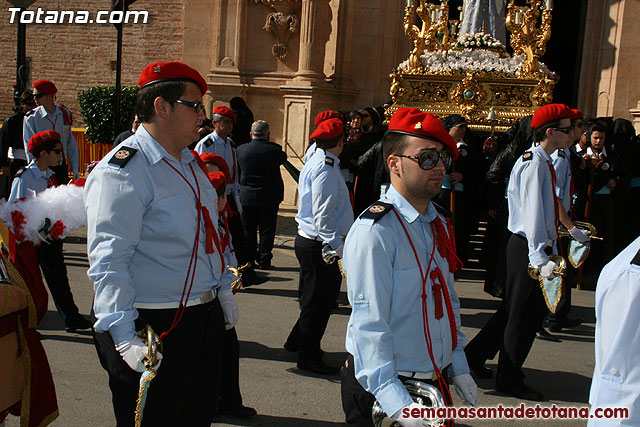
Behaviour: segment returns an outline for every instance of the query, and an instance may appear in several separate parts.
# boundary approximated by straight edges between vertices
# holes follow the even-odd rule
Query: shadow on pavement
[[[570,372],[552,371],[548,371],[526,368],[524,370],[526,377],[524,380],[526,384],[543,394],[546,402],[552,401],[561,402],[582,403],[586,404],[588,401],[592,378]],[[486,395],[495,396],[504,396],[494,390],[495,379],[481,379],[474,376],[475,381],[480,389],[493,390],[485,393]],[[496,364],[487,364],[487,367],[491,368],[495,376],[496,368]],[[524,404],[535,405],[536,402],[526,400]],[[504,398],[513,399],[512,397],[506,397]]]
[[[229,417],[223,417],[214,421],[213,425],[233,423],[232,425],[243,426],[268,426],[291,427],[321,427],[342,426],[346,425],[341,422],[333,422],[295,418],[280,417],[276,416],[258,414],[252,420],[241,420],[237,418]]]
[[[490,300],[474,298],[460,297],[461,308],[466,309],[491,310],[496,312],[502,301],[498,299]]]
[[[487,323],[494,313],[492,312],[488,312],[486,313],[464,314],[463,312],[461,315],[461,320],[462,326],[471,328],[480,329]],[[467,337],[469,341],[474,337]]]
[[[79,331],[74,333],[70,333],[66,335],[53,335],[41,334],[39,338],[43,341],[48,340],[52,341],[71,342],[82,344],[86,344],[93,345],[94,343],[92,335],[90,331]]]
[[[69,236],[64,239],[65,244],[66,243],[75,244],[85,244],[88,242],[87,241],[86,237],[82,236]]]
[[[247,288],[243,288],[241,292],[246,293],[262,295],[275,296],[279,296],[289,298],[298,298],[298,291],[293,289],[276,289],[260,288],[258,284],[257,286],[251,286]],[[285,281],[283,278],[281,281]]]

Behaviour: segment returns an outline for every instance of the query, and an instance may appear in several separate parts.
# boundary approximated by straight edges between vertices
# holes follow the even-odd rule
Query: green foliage
[[[117,133],[114,128],[115,118],[115,102],[116,90],[115,86],[95,86],[78,92],[78,99],[84,121],[86,125],[86,138],[90,141],[111,144],[119,133],[130,128],[131,120],[135,106],[135,101],[138,89],[136,86],[126,86],[121,88],[120,118]]]

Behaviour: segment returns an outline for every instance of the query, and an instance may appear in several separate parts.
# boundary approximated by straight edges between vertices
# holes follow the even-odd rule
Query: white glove
[[[234,297],[231,289],[219,291],[218,296],[224,314],[225,322],[225,329],[228,330],[234,327],[237,323],[239,319],[239,309]]]
[[[590,240],[587,232],[586,231],[575,226],[572,229],[568,230],[568,231],[572,238],[582,243],[588,242]]]
[[[143,361],[148,352],[148,346],[144,344],[138,336],[134,336],[132,339],[115,347],[129,367],[135,371],[143,373],[146,369]],[[157,370],[159,368],[163,355],[159,352],[157,352],[158,363],[153,368]]]
[[[77,180],[80,176],[79,172],[76,170],[77,171],[73,171],[73,180]]]
[[[423,418],[418,417],[416,418],[411,416],[411,411],[417,408],[422,414],[422,409],[427,407],[414,402],[409,405],[402,408],[390,417],[396,421],[404,427],[422,427],[426,425],[424,422]],[[404,417],[406,411],[408,417]]]
[[[453,382],[455,386],[456,391],[460,398],[472,406],[475,406],[477,399],[478,395],[477,386],[471,375],[468,373],[453,377]]]
[[[550,260],[548,262],[539,266],[539,271],[542,277],[547,278],[545,279],[550,279],[555,277],[554,270],[558,267],[557,264]]]

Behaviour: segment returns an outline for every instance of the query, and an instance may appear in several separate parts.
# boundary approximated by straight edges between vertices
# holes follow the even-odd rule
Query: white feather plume
[[[51,226],[60,220],[66,227],[61,237],[65,237],[72,231],[86,225],[86,214],[83,201],[83,187],[71,185],[62,185],[45,190],[33,197],[13,202],[0,201],[0,218],[9,228],[16,235],[11,212],[18,210],[24,215],[25,221],[22,230],[26,240],[37,244],[44,240],[40,231],[48,218]]]

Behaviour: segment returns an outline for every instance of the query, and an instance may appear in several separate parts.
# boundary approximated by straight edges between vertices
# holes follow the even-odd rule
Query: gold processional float
[[[516,6],[513,0],[508,4],[504,24],[510,33],[510,43],[514,55],[509,54],[504,44],[487,29],[491,14],[490,5],[496,1],[467,1],[458,15],[469,18],[480,9],[482,14],[481,23],[475,26],[481,32],[461,33],[463,19],[450,19],[449,1],[407,0],[404,19],[404,32],[413,45],[409,58],[398,66],[397,71],[391,74],[392,81],[390,93],[394,102],[387,112],[389,118],[399,107],[414,107],[442,118],[451,114],[460,114],[466,118],[470,128],[479,131],[505,131],[525,116],[533,114],[536,109],[552,101],[553,89],[559,77],[538,60],[545,52],[551,33],[552,5],[549,0],[543,6],[541,0],[528,0],[528,6]]]

